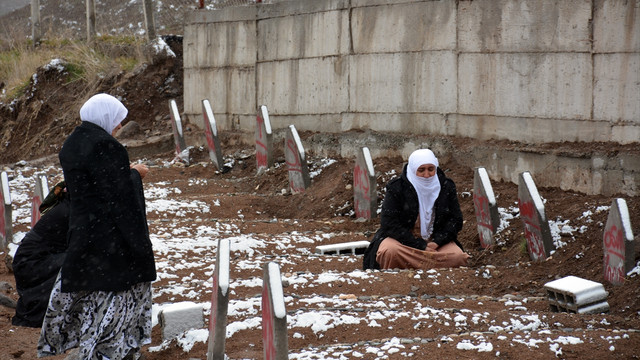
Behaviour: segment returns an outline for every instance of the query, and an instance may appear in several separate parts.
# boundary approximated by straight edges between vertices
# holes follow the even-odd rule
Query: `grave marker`
[[[290,189],[293,194],[297,193],[304,192],[310,184],[310,177],[303,146],[294,125],[289,125],[285,141],[285,160],[287,165]]]
[[[218,135],[216,122],[214,116],[209,100],[205,99],[202,101],[203,117],[204,129],[210,158],[218,170],[222,170],[224,164],[222,156],[222,151]]]
[[[189,154],[184,137],[182,125],[181,120],[176,101],[172,98],[169,102],[171,121],[173,131],[176,157],[188,164],[189,158]]]
[[[270,262],[263,265],[262,317],[262,324],[264,355],[264,359],[269,360],[284,360],[288,359],[287,321],[282,284],[279,267],[278,263]]]
[[[31,228],[33,228],[41,216],[39,208],[45,198],[48,194],[48,184],[47,180],[46,175],[41,174],[34,176],[35,183],[34,194],[32,199],[31,218]]]
[[[474,207],[477,223],[477,229],[481,247],[486,248],[494,244],[494,235],[500,223],[499,215],[495,196],[486,169],[482,167],[477,167],[474,172],[474,190],[473,195]]]
[[[372,219],[375,216],[377,208],[377,187],[374,168],[370,153],[368,147],[364,147],[357,153],[353,176],[354,198],[354,209],[356,218]]]
[[[227,319],[229,279],[230,269],[230,243],[229,239],[219,239],[216,257],[216,264],[213,279],[213,286],[209,327],[209,331],[207,360],[225,360],[225,344]]]
[[[8,245],[12,240],[12,219],[11,198],[7,173],[3,171],[0,175],[0,245],[2,245],[2,250],[7,249]]]
[[[542,199],[529,172],[524,172],[519,175],[518,197],[519,201],[520,216],[524,226],[525,237],[527,242],[527,248],[531,259],[535,261],[546,259],[555,248],[551,236],[549,225],[546,217]]]
[[[256,148],[256,161],[257,173],[261,174],[269,168],[273,166],[273,143],[271,126],[267,109],[265,105],[259,107],[259,112],[257,116],[257,120],[255,136]]]
[[[606,280],[613,284],[619,285],[623,283],[626,275],[635,265],[634,261],[635,257],[634,238],[633,234],[627,206],[624,199],[618,198],[613,200],[609,213],[603,236],[604,260],[604,276]]]

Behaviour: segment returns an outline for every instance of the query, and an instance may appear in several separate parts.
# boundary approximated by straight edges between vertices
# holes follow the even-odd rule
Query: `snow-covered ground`
[[[434,329],[431,337],[414,337],[409,333],[376,341],[292,349],[289,359],[315,359],[384,358],[400,355],[411,357],[423,347],[436,342],[438,347],[453,346],[465,357],[467,352],[488,352],[500,357],[500,349],[521,345],[547,353],[549,357],[562,356],[563,350],[589,343],[605,344],[615,357],[617,343],[638,335],[634,330],[609,332],[607,337],[597,330],[609,324],[606,315],[601,315],[589,326],[591,331],[576,331],[570,337],[559,331],[566,326],[531,307],[539,309],[545,299],[509,295],[499,298],[476,296],[455,296],[421,297],[406,295],[373,296],[368,291],[379,279],[379,274],[360,270],[361,256],[316,256],[313,252],[315,247],[343,235],[329,232],[304,232],[290,231],[274,234],[240,232],[240,225],[244,221],[242,211],[233,219],[211,219],[222,202],[214,196],[198,199],[181,196],[186,187],[203,185],[207,179],[192,179],[172,184],[166,181],[145,184],[145,194],[159,280],[154,283],[154,326],[157,326],[156,315],[167,306],[186,302],[200,304],[207,318],[211,308],[209,301],[218,239],[228,239],[234,260],[232,267],[252,274],[243,278],[231,278],[226,341],[231,341],[243,331],[261,329],[261,298],[250,294],[260,294],[262,287],[262,264],[277,259],[282,269],[282,280],[286,287],[284,301],[288,312],[287,319],[289,336],[293,339],[321,338],[331,330],[353,325],[392,330],[398,323],[413,329]],[[30,223],[30,197],[35,169],[27,166],[9,170],[14,226],[24,229],[15,233],[9,251],[13,254]],[[454,283],[454,275],[448,269],[410,272],[413,278],[438,287]],[[207,342],[209,330],[205,327],[189,330],[174,340],[187,352],[198,342]],[[571,235],[582,230],[570,225],[569,220],[558,219],[550,222],[556,246],[561,247],[560,234]],[[306,262],[326,263],[345,270],[329,270],[317,273],[295,271],[297,265]],[[517,218],[517,206],[500,210],[502,223],[500,231],[506,231],[510,222]],[[477,278],[491,277],[496,268],[487,266],[474,270]],[[349,292],[340,295],[317,293],[313,289],[344,288]],[[170,340],[152,347],[150,351],[160,351],[170,346]],[[59,168],[52,167],[38,170],[49,174],[62,174]],[[386,276],[400,276],[393,272],[385,272]],[[296,220],[286,220],[295,225]],[[248,344],[258,347],[262,344]]]

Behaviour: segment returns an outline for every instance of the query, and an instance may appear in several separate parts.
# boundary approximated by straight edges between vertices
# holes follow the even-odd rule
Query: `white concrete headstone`
[[[374,168],[369,149],[364,147],[358,151],[354,168],[353,177],[354,199],[354,209],[356,218],[371,219],[376,216],[377,204],[377,186]]]
[[[229,300],[230,266],[230,239],[219,239],[216,257],[216,264],[213,279],[213,283],[209,329],[207,360],[225,360],[225,346],[228,304]]]
[[[284,151],[285,155],[285,159],[287,166],[290,189],[293,194],[304,192],[310,185],[310,177],[304,149],[300,138],[294,125],[290,125],[288,129],[285,141],[285,147]]]
[[[178,110],[177,104],[175,100],[171,99],[169,102],[171,121],[173,131],[176,156],[186,163],[189,161],[189,156],[188,151],[184,137],[184,134],[180,114]]]
[[[619,285],[623,283],[626,275],[635,265],[635,244],[628,210],[625,199],[618,198],[613,200],[604,231],[603,239],[604,261],[604,276],[606,280],[613,284]]]
[[[288,359],[287,319],[281,278],[279,266],[276,262],[269,262],[263,265],[262,315],[262,323],[264,354],[264,360],[284,360]]]
[[[220,145],[220,141],[218,135],[217,126],[213,112],[210,103],[208,99],[203,99],[202,102],[203,118],[204,130],[210,158],[212,162],[218,170],[222,170],[224,164],[222,154],[222,149]]]
[[[35,183],[34,194],[32,199],[31,218],[31,228],[33,228],[41,216],[39,208],[42,203],[44,199],[48,194],[48,184],[46,176],[47,175],[39,174],[34,176]]]
[[[519,175],[518,197],[519,201],[520,216],[523,223],[525,236],[527,243],[527,248],[531,259],[537,261],[546,259],[555,248],[551,235],[549,225],[545,213],[544,205],[533,180],[529,172],[524,172]]]
[[[256,151],[256,163],[257,173],[261,174],[269,168],[273,166],[273,140],[272,131],[267,108],[265,105],[261,105],[258,111],[255,135]]]
[[[474,170],[474,191],[473,195],[474,207],[477,223],[477,229],[481,247],[486,248],[494,244],[494,236],[500,223],[499,214],[495,197],[486,168],[479,167]]]
[[[11,197],[8,177],[7,173],[3,171],[0,175],[0,245],[2,245],[2,250],[7,249],[8,244],[12,241],[12,218]]]

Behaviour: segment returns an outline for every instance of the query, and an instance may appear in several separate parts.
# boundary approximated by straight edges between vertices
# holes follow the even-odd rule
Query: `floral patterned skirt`
[[[39,358],[63,353],[70,349],[78,347],[78,358],[96,360],[118,360],[123,358],[131,351],[137,351],[143,345],[151,343],[151,328],[152,298],[150,282],[138,283],[129,290],[117,292],[99,291],[61,292],[61,278],[59,274],[53,289],[42,327],[37,350]]]

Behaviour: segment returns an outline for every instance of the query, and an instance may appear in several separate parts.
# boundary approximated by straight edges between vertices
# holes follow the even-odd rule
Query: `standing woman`
[[[79,347],[77,359],[116,360],[135,357],[141,346],[151,342],[151,310],[152,304],[151,283],[156,277],[155,263],[146,220],[142,180],[148,171],[147,167],[141,164],[130,166],[127,150],[113,137],[128,113],[124,105],[114,97],[106,94],[99,94],[90,98],[80,109],[81,123],[65,141],[59,155],[70,200],[68,247],[66,256],[52,292],[42,328],[38,346],[38,357],[60,354],[72,348]]]
[[[363,269],[384,269],[405,268],[424,269],[465,266],[469,255],[463,252],[461,244],[457,241],[457,234],[462,228],[463,222],[454,182],[445,176],[444,172],[438,167],[438,160],[430,149],[421,149],[413,152],[404,168],[401,176],[393,179],[387,184],[385,197],[382,205],[380,229],[376,233],[364,255],[363,262]]]

